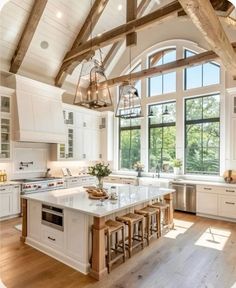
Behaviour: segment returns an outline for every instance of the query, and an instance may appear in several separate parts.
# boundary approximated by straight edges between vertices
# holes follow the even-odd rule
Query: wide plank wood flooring
[[[103,280],[98,282],[89,277],[84,275],[44,254],[20,242],[20,232],[13,227],[22,221],[20,218],[4,221],[0,223],[0,239],[1,243],[0,266],[0,288],[2,283],[8,288],[108,288],[112,287],[117,288],[201,288],[236,288],[236,223],[214,220],[183,213],[175,213],[175,229],[158,240],[154,239],[144,250],[140,251],[125,263],[116,268]]]

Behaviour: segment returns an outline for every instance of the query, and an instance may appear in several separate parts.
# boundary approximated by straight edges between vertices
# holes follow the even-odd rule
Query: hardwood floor
[[[23,244],[19,241],[20,233],[13,227],[22,220],[20,218],[6,221],[0,223],[0,239],[1,243],[0,266],[0,275],[2,281],[7,288],[37,288],[41,287],[46,288],[75,288],[107,288],[111,287],[120,288],[174,288],[178,287],[185,288],[200,288],[204,287],[213,288],[236,288],[236,224],[222,221],[208,219],[182,213],[175,213],[175,229],[167,234],[159,240],[154,239],[150,244],[150,246],[139,252],[123,264],[116,268],[103,280],[98,282],[89,277],[82,274],[44,254],[28,246]]]

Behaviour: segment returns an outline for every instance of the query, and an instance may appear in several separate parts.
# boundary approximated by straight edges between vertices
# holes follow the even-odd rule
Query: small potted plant
[[[143,170],[145,166],[140,162],[136,162],[133,167],[135,170],[136,171],[138,172],[138,177],[141,177],[141,173]]]
[[[180,172],[182,165],[182,161],[179,159],[174,159],[173,161],[173,165],[174,173],[175,175],[179,175],[180,173]]]
[[[98,163],[93,166],[88,167],[88,174],[93,176],[97,177],[98,181],[98,188],[101,189],[103,188],[103,178],[110,175],[112,172],[109,168],[109,164],[105,165],[106,164],[99,162],[101,163]]]

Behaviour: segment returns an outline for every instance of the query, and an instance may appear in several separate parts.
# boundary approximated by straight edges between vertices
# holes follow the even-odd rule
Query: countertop
[[[21,197],[25,199],[33,200],[41,202],[46,204],[53,205],[58,207],[72,209],[86,214],[91,216],[102,217],[106,216],[119,211],[147,202],[160,196],[163,196],[175,192],[175,190],[173,189],[162,188],[158,187],[138,186],[116,184],[118,196],[118,200],[105,200],[102,207],[99,200],[92,200],[88,198],[88,194],[83,187],[79,187],[67,189],[63,189],[46,192],[23,195]],[[105,185],[108,189],[111,185]]]
[[[188,184],[205,185],[210,185],[223,187],[227,187],[236,188],[236,184],[232,184],[224,182],[211,181],[197,180],[188,180],[184,179],[174,180],[173,179],[169,181],[176,184],[181,183],[179,184],[184,183]]]
[[[15,185],[19,185],[22,183],[15,181],[8,181],[4,182],[0,182],[0,186],[8,186]]]

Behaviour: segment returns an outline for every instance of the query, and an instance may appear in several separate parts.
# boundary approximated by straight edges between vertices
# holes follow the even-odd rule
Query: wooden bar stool
[[[148,205],[148,207],[157,208],[159,210],[160,214],[160,219],[161,219],[163,215],[163,221],[160,223],[164,226],[168,226],[169,229],[170,221],[170,205],[168,203],[162,202],[155,202],[155,203]]]
[[[111,220],[107,220],[105,223],[106,227],[105,229],[105,233],[107,241],[107,255],[106,259],[108,271],[109,274],[111,269],[112,264],[113,264],[121,258],[123,258],[123,262],[125,262],[125,230],[124,232],[125,227],[122,223],[117,221]],[[113,238],[115,238],[115,243],[113,243]],[[119,241],[119,232],[121,236]]]
[[[116,220],[121,222],[128,226],[128,243],[126,243],[127,249],[128,249],[129,257],[130,259],[132,252],[132,250],[141,244],[142,250],[144,246],[144,217],[141,215],[136,214],[132,213],[128,213],[128,214],[122,216],[118,216],[117,215]]]
[[[146,219],[146,229],[145,237],[147,241],[147,245],[149,245],[150,240],[153,236],[157,235],[157,238],[159,238],[161,234],[161,230],[160,228],[161,222],[160,215],[160,211],[158,208],[150,207],[146,207],[138,210],[135,210],[135,213],[138,214],[143,215]]]

